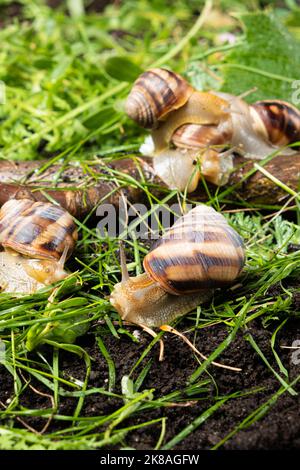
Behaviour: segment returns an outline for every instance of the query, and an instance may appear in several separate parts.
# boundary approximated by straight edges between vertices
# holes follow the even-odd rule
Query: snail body
[[[4,251],[5,252],[0,252],[0,288],[1,292],[14,293],[31,294],[44,287],[48,283],[38,279],[36,273],[38,269],[43,271],[44,275],[49,279],[49,274],[54,272],[56,277],[52,276],[52,282],[58,281],[66,277],[67,273],[63,269],[63,265],[59,271],[58,266],[54,267],[53,263],[48,262],[48,266],[42,266],[41,264],[37,264],[37,266],[30,266],[30,262],[34,260],[28,259],[21,255]]]
[[[189,98],[187,102],[181,108],[169,113],[167,118],[158,128],[153,130],[152,135],[156,152],[158,153],[166,148],[169,144],[175,131],[183,125],[187,123],[191,124],[206,125],[217,125],[228,119],[228,103],[223,98],[211,93],[195,91]]]
[[[203,289],[194,294],[190,294],[178,296],[172,295],[161,288],[160,285],[152,280],[146,272],[138,276],[128,278],[128,280],[116,285],[111,296],[111,302],[113,306],[119,313],[121,318],[132,323],[153,327],[157,327],[172,321],[179,316],[183,315],[196,308],[199,304],[209,300],[212,295],[212,290]]]
[[[78,236],[76,226],[70,214],[59,206],[49,203],[37,202],[27,199],[18,200],[12,199],[5,203],[0,210],[0,243],[5,251],[0,253],[0,287],[4,292],[32,293],[40,288],[63,279],[68,275],[64,268],[65,262],[73,251]]]
[[[189,148],[201,148],[211,146],[222,146],[230,144],[235,145],[242,153],[250,158],[257,159],[273,151],[277,148],[291,144],[300,141],[300,111],[289,103],[279,100],[271,100],[259,101],[251,105],[239,98],[225,93],[216,93],[229,103],[231,116],[230,119],[221,121],[218,125],[208,125],[186,124],[177,129],[172,136],[171,142],[178,147]],[[291,149],[284,149],[282,153],[291,152]]]
[[[215,289],[232,283],[239,276],[244,264],[244,249],[242,239],[229,225],[224,217],[213,209],[202,205],[196,207],[177,221],[161,238],[146,256],[143,263],[146,272],[136,277],[125,276],[121,282],[115,286],[111,296],[111,303],[120,314],[122,318],[134,323],[150,326],[160,326],[188,312],[211,297]]]
[[[230,116],[232,132],[229,144],[234,146],[236,152],[247,158],[258,160],[263,159],[280,148],[285,145],[291,144],[296,141],[295,137],[300,135],[300,112],[290,104],[279,100],[265,101],[259,101],[252,105],[250,105],[240,98],[230,94],[217,92],[217,95],[228,101],[230,109]],[[289,154],[295,151],[288,148],[280,150],[282,154]]]
[[[186,189],[190,192],[195,189],[202,175],[208,181],[217,185],[226,184],[233,169],[233,160],[232,153],[236,152],[249,159],[262,159],[284,146],[300,141],[300,111],[288,103],[278,100],[270,100],[260,101],[250,105],[240,98],[226,93],[216,92],[198,92],[179,75],[165,69],[151,69],[140,76],[133,86],[126,105],[127,114],[141,126],[152,130],[152,141],[151,148],[144,145],[140,148],[143,154],[154,157],[154,168],[163,181],[171,188],[182,190]],[[284,148],[281,153],[288,155],[295,151],[290,148]],[[198,171],[194,170],[198,164]]]
[[[173,172],[170,168],[167,172],[168,164],[161,164],[162,160],[168,158],[168,151],[163,152],[154,159],[154,167],[159,169],[160,176],[164,175],[163,179],[171,187],[183,190],[187,187],[188,192],[192,192],[197,188],[201,175],[208,181],[216,185],[222,185],[226,183],[229,175],[233,167],[232,150],[225,151],[232,137],[232,124],[230,119],[224,119],[217,125],[184,124],[175,131],[170,142],[178,149],[171,150],[178,155],[176,162],[169,159],[169,167],[174,167]],[[173,175],[177,168],[181,169],[171,182],[170,175]],[[188,158],[184,159],[182,154],[188,154]],[[194,166],[199,162],[198,169]]]

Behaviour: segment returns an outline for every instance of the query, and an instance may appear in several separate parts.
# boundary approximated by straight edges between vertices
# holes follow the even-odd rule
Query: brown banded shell
[[[181,76],[169,70],[162,68],[153,68],[141,74],[135,82],[126,102],[125,109],[128,116],[144,128],[155,129],[158,125],[158,121],[162,119],[168,113],[183,106],[194,91],[193,87],[186,82]]]
[[[76,226],[71,215],[59,206],[49,203],[37,202],[27,199],[18,200],[12,199],[5,203],[0,210],[0,242],[4,247],[32,258],[41,259],[60,260],[65,248],[68,248],[67,258],[71,255],[78,237]]]
[[[178,128],[174,133],[172,137],[172,142],[175,146],[185,148],[204,148],[210,146],[221,146],[230,143],[232,136],[231,120],[226,120],[217,125],[208,125],[190,124],[186,124]]]
[[[294,143],[300,141],[300,112],[297,108],[286,102],[278,100],[262,100],[264,101],[259,101],[253,104],[252,107],[259,115],[265,127],[267,138],[273,145],[282,146]],[[295,149],[300,147],[300,144],[299,147],[292,147]]]
[[[243,240],[227,222],[225,218],[210,207],[199,205],[178,220],[157,243],[144,259],[144,268],[149,276],[160,285],[162,289],[172,294],[183,294],[196,292],[204,288],[219,287],[226,285],[235,280],[243,268],[245,259]]]

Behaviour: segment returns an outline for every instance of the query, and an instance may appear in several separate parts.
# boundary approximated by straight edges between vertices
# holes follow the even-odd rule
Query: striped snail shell
[[[59,206],[49,203],[37,202],[27,199],[18,200],[12,199],[5,203],[0,210],[0,243],[6,251],[0,253],[0,286],[3,291],[14,293],[32,293],[45,286],[63,279],[68,275],[64,268],[65,261],[71,255],[78,237],[76,226],[70,214]]]
[[[258,114],[264,125],[265,133],[267,140],[271,142],[274,145],[279,146],[283,146],[300,141],[300,112],[297,108],[286,102],[279,100],[262,100],[251,105],[251,108]],[[295,146],[293,149],[300,148]]]
[[[224,146],[230,142],[232,135],[232,126],[230,120],[224,120],[218,125],[210,125],[188,124],[183,125],[175,131],[172,137],[172,142],[175,146],[185,148],[204,148],[210,146]]]
[[[142,127],[152,129],[158,127],[158,122],[162,119],[170,112],[183,106],[194,91],[193,87],[186,82],[182,77],[171,71],[163,68],[153,68],[141,74],[135,82],[126,102],[125,108],[127,115]]]
[[[133,323],[149,326],[160,326],[169,322],[179,316],[186,314],[211,297],[215,288],[227,285],[234,281],[240,273],[244,265],[245,260],[243,242],[240,236],[229,225],[224,217],[212,208],[204,206],[197,206],[177,221],[164,235],[144,259],[144,265],[145,273],[135,277],[129,277],[123,254],[121,258],[122,270],[122,281],[114,286],[110,299],[111,303],[120,314],[123,319]]]
[[[148,253],[144,259],[144,268],[148,275],[166,291],[172,294],[181,294],[195,292],[204,288],[219,287],[232,282],[239,274],[244,264],[244,251],[242,239],[228,223],[223,216],[210,207],[200,205],[179,219],[164,235],[157,243],[153,250]]]
[[[37,202],[27,199],[17,200],[13,199],[6,202],[2,207],[0,211],[0,243],[4,247],[24,255],[39,259],[60,259],[66,247],[68,247],[66,258],[70,256],[77,240],[77,229],[72,217],[67,211],[56,205],[49,203]]]

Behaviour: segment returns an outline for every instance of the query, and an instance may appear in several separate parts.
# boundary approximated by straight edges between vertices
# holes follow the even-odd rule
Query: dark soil
[[[15,2],[8,5],[0,5],[0,28],[10,21],[15,17],[19,17],[21,15],[22,11],[22,7],[20,3],[16,2]]]
[[[116,1],[114,3],[110,0],[90,0],[88,3],[86,10],[89,12],[102,12],[103,10],[108,4],[113,3],[117,4],[121,2]],[[65,0],[48,0],[47,4],[48,3],[50,7],[55,8],[62,5],[66,3]]]
[[[22,18],[22,4],[16,1],[10,4],[6,4],[2,5],[0,3],[0,28],[10,22],[15,18]],[[118,4],[118,1],[113,2],[110,0],[91,0],[88,4],[86,11],[89,12],[96,12],[98,13],[103,11],[108,4],[113,3]],[[52,8],[57,8],[66,4],[65,0],[48,0],[48,5]]]
[[[207,449],[216,444],[261,404],[267,401],[280,387],[279,382],[261,360],[241,333],[218,360],[223,363],[241,367],[243,372],[233,372],[211,366],[210,371],[218,387],[220,395],[262,387],[262,391],[249,396],[230,400],[217,411],[200,427],[178,445],[176,449]],[[245,430],[240,431],[225,444],[225,449],[300,449],[300,396],[293,397],[286,391],[265,416]],[[149,356],[153,358],[153,363],[142,389],[155,388],[155,397],[184,388],[189,377],[196,368],[197,363],[190,349],[178,338],[168,334],[165,341],[166,350],[165,359],[162,363],[158,363],[158,345],[153,349]],[[163,416],[167,417],[167,428],[166,441],[169,440],[204,411],[213,401],[208,398],[192,403],[189,407],[170,407],[148,411],[135,418],[135,424]],[[143,332],[140,344],[135,344],[124,336],[119,340],[110,335],[103,338],[107,348],[116,363],[118,383],[115,391],[119,392],[120,378],[128,373],[151,338]],[[96,344],[94,333],[90,333],[78,341],[94,359],[89,387],[107,387],[108,370],[107,365]],[[278,335],[277,349],[291,380],[297,377],[300,365],[293,365],[291,361],[291,350],[280,348],[281,344],[291,346],[294,340],[300,339],[300,321],[290,320]],[[83,414],[87,416],[99,416],[111,413],[122,405],[121,401],[100,395],[86,397]],[[153,426],[131,432],[126,439],[127,444],[137,449],[153,449],[159,436],[161,426]],[[223,326],[213,326],[199,332],[197,346],[207,356],[222,342],[228,333]],[[270,346],[271,332],[264,328],[258,323],[251,325],[249,331],[271,364],[278,371]],[[70,354],[64,352],[61,356],[60,366],[65,378],[72,377],[83,380],[86,368],[81,360]],[[38,395],[28,388],[22,396],[21,404],[27,407],[42,409],[51,406],[48,398]],[[1,383],[0,399],[3,404],[13,393],[12,377],[1,367]],[[72,414],[77,402],[74,398],[61,398],[59,413],[64,414]],[[38,430],[46,423],[41,418],[25,418],[26,423]],[[52,431],[63,425],[53,421],[48,430]],[[39,384],[31,382],[39,391],[48,392]],[[188,326],[188,320],[185,325],[181,324],[181,330]],[[211,396],[215,395],[215,390],[212,385]],[[294,389],[300,391],[298,384]]]

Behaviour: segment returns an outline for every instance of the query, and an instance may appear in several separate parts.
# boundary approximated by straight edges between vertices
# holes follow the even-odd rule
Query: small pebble
[[[133,331],[133,336],[137,339],[139,340],[141,336],[141,330],[136,329],[136,330]]]

